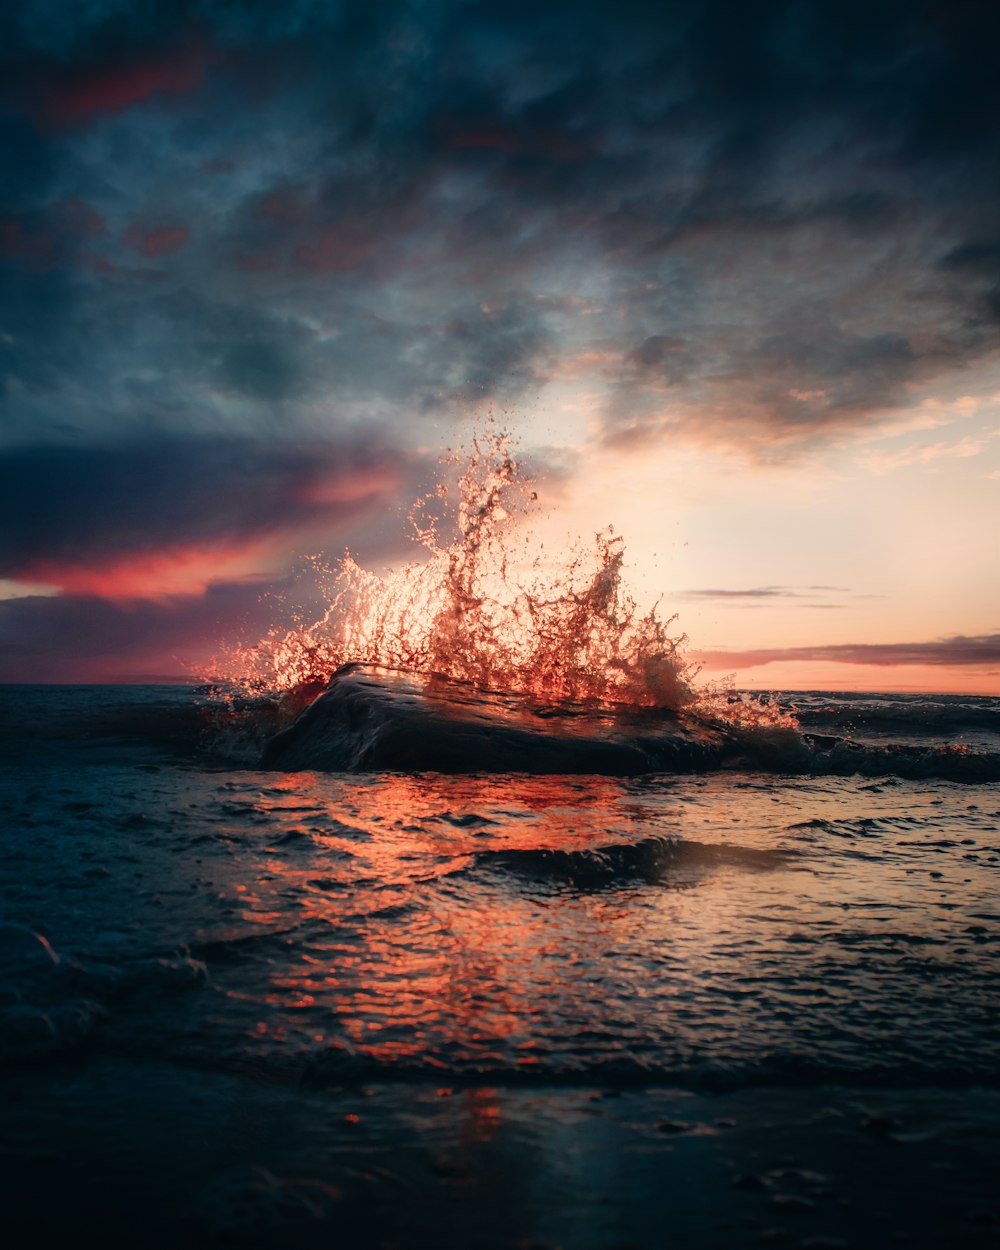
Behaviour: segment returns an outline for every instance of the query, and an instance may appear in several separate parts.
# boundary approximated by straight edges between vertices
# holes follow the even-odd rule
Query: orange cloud
[[[360,469],[349,475],[323,475],[303,483],[298,492],[299,499],[312,504],[322,506],[358,502],[383,492],[391,491],[399,485],[399,473],[395,466],[385,465],[375,465]]]
[[[788,690],[860,690],[1000,694],[1000,634],[976,636],[958,636],[921,643],[855,644],[738,650],[693,651],[692,657],[705,671],[732,674],[733,685],[749,688],[764,686]]]
[[[264,560],[264,543],[250,542],[230,547],[204,545],[170,547],[157,551],[117,557],[87,564],[41,560],[18,570],[11,579],[20,583],[55,586],[67,594],[96,596],[110,600],[153,599],[203,594],[212,583],[243,580],[255,574]]]

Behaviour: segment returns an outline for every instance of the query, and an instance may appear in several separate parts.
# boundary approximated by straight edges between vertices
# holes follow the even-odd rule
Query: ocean
[[[36,1246],[94,1233],[107,1245],[430,1246],[542,1247],[996,1245],[1000,1054],[1000,698],[807,692],[772,696],[795,711],[799,730],[747,730],[734,753],[609,773],[490,768],[490,755],[441,771],[352,756],[351,770],[259,766],[265,737],[278,726],[270,704],[220,707],[195,686],[5,686],[0,693],[0,1049],[4,1114],[0,1156],[5,1222],[28,1221]],[[493,730],[495,706],[466,713]]]

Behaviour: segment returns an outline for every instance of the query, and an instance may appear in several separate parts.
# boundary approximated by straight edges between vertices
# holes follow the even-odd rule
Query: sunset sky
[[[551,541],[613,525],[625,538],[636,595],[675,613],[707,675],[762,687],[1000,692],[1000,8],[984,3],[523,2],[516,0],[289,0],[281,5],[219,0],[32,0],[0,14],[0,681],[134,680],[190,674],[227,640],[260,635],[306,553],[351,551],[376,569],[411,557],[407,505],[435,478],[437,459],[490,411],[519,437]]]

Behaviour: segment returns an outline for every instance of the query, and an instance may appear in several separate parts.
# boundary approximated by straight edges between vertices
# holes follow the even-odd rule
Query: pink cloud
[[[296,249],[295,258],[302,265],[309,268],[339,272],[353,270],[364,264],[374,250],[374,241],[359,231],[341,227],[323,231],[310,243]]]
[[[19,219],[14,218],[0,219],[0,249],[10,253],[16,251],[20,245],[22,236],[22,225]]]
[[[279,257],[273,249],[266,249],[253,253],[238,253],[233,257],[235,265],[240,269],[249,273],[261,273],[274,271],[279,265]]]
[[[106,220],[100,213],[79,199],[69,199],[49,205],[44,212],[32,214],[29,218],[9,218],[0,220],[0,251],[16,259],[25,267],[43,271],[50,270],[72,257],[83,242],[108,233]]]
[[[113,66],[89,67],[58,81],[50,91],[45,112],[50,123],[58,127],[85,124],[100,116],[117,114],[160,93],[176,95],[190,93],[202,84],[209,60],[200,44],[188,44],[163,56],[144,58]]]
[[[359,469],[349,475],[323,473],[311,478],[302,484],[298,492],[299,498],[308,503],[323,509],[349,503],[365,501],[392,490],[399,485],[399,474],[396,466],[377,464],[368,468]]]
[[[903,665],[959,666],[1000,664],[1000,634],[969,636],[960,636],[926,642],[907,643],[855,644],[696,652],[695,657],[706,669],[717,670],[753,668],[774,663],[797,662],[826,662],[887,667]]]
[[[263,196],[256,204],[253,211],[253,216],[259,219],[264,219],[280,225],[291,226],[299,223],[306,217],[306,204],[301,192],[296,188],[283,188]]]
[[[163,226],[148,230],[143,227],[137,222],[133,222],[126,231],[123,237],[124,243],[146,257],[154,257],[172,255],[189,242],[191,234],[185,226]]]
[[[83,238],[90,238],[108,233],[105,217],[83,201],[76,198],[63,201],[55,207],[54,214],[56,227],[64,233]]]
[[[137,599],[161,599],[176,596],[202,595],[213,583],[242,579],[254,573],[254,562],[261,563],[264,543],[246,542],[239,544],[176,545],[157,550],[81,563],[64,560],[39,560],[13,572],[13,580],[32,585],[56,586],[65,594],[94,596],[113,601]]]
[[[495,151],[514,156],[527,156],[559,161],[574,161],[584,159],[593,154],[593,143],[557,128],[514,125],[498,120],[450,119],[443,122],[440,127],[448,147],[457,150]]]
[[[147,233],[142,244],[142,254],[148,256],[171,255],[186,244],[190,238],[189,231],[183,227],[164,227]]]

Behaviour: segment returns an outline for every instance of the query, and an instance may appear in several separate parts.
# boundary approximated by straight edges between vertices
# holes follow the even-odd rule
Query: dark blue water
[[[797,694],[803,735],[769,731],[691,772],[627,776],[260,769],[262,746],[288,715],[266,699],[234,709],[190,688],[5,687],[0,693],[0,1207],[36,1246],[248,1247],[305,1250],[336,1245],[557,1250],[905,1245],[983,1250],[996,1244],[1000,1066],[996,1022],[1000,967],[1000,786],[995,782],[1000,700]]]
[[[249,737],[206,717],[205,704],[187,688],[38,688],[3,691],[4,766],[0,789],[5,871],[0,882],[8,1056],[58,1054],[80,1045],[208,1066],[273,1068],[314,1082],[484,1075],[499,1082],[592,1080],[683,1084],[699,1088],[816,1081],[993,1083],[999,1075],[994,1013],[999,974],[1000,788],[951,779],[949,761],[992,760],[1000,713],[997,699],[796,695],[804,730],[850,736],[851,755],[823,753],[809,772],[729,766],[699,774],[611,777],[256,771]],[[857,760],[864,772],[844,775],[844,758]],[[32,933],[45,938],[53,955],[38,952]],[[891,771],[905,748],[905,777]]]

